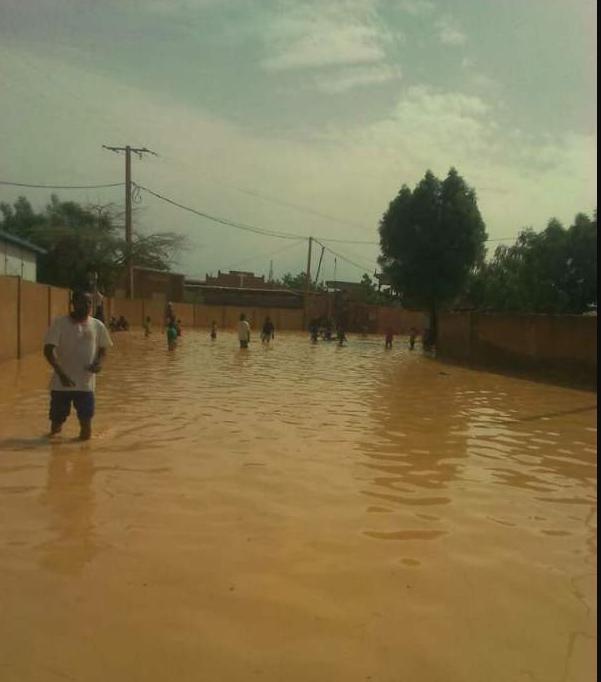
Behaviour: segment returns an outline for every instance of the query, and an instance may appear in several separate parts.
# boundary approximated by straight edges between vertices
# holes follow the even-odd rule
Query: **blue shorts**
[[[70,414],[71,402],[74,406],[79,420],[90,420],[94,417],[95,399],[93,391],[51,391],[49,418],[51,422],[62,424]]]

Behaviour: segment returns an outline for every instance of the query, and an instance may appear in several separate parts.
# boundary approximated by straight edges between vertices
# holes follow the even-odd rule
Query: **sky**
[[[169,0],[1,0],[0,5],[0,180],[34,184],[78,185],[122,182],[125,160],[101,145],[148,147],[159,155],[132,160],[133,181],[181,204],[230,221],[297,235],[299,239],[277,239],[239,230],[178,209],[144,192],[136,203],[135,229],[143,233],[167,230],[187,235],[188,242],[173,268],[195,278],[233,268],[267,274],[272,260],[274,275],[305,270],[308,236],[314,236],[331,249],[324,254],[319,278],[357,280],[376,269],[379,220],[403,183],[413,187],[429,169],[442,178],[453,165],[475,190],[493,250],[500,239],[514,238],[522,227],[543,228],[552,216],[569,225],[575,214],[596,209],[596,2],[590,0]],[[58,197],[97,204],[123,204],[123,188],[60,191]],[[0,187],[0,201],[13,201],[22,193],[38,208],[48,202],[50,190]],[[321,251],[318,246],[313,255],[313,275]]]

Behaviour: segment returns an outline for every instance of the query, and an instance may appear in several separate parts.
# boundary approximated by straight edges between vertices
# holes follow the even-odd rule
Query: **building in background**
[[[328,291],[343,298],[347,301],[355,301],[362,302],[365,297],[365,287],[359,282],[354,282],[335,280],[325,282]]]
[[[219,271],[217,276],[206,275],[204,282],[200,280],[188,280],[188,281],[209,286],[231,287],[249,289],[272,289],[277,288],[272,282],[266,281],[264,275],[258,276],[251,272],[230,270],[228,273]]]
[[[0,229],[0,275],[13,276],[19,276],[26,280],[37,282],[37,257],[46,253],[45,250],[29,242],[4,231]]]
[[[134,288],[134,298],[138,299],[142,298],[160,301],[164,303],[169,302],[184,302],[184,274],[138,266],[133,267]],[[127,295],[126,279],[128,274],[125,272],[115,290],[115,297],[124,299]]]
[[[260,287],[256,288],[232,286],[218,286],[194,279],[187,279],[185,283],[185,302],[211,305],[218,305],[273,308],[303,308],[303,293],[285,288]]]
[[[303,308],[303,296],[302,292],[291,290],[271,281],[266,281],[264,274],[259,276],[247,271],[234,271],[224,272],[218,271],[217,276],[206,275],[204,280],[189,278],[185,279],[185,301],[193,303],[203,303],[209,305],[226,305],[256,307],[293,308]]]

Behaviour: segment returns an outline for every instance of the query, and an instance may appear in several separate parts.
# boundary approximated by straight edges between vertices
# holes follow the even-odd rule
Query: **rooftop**
[[[196,280],[185,280],[185,289],[193,289],[217,291],[227,292],[250,293],[257,293],[266,295],[281,294],[296,296],[301,295],[303,292],[287,288],[262,288],[240,287],[236,287],[219,285],[207,284],[204,282]]]
[[[4,241],[13,244],[22,248],[41,255],[48,253],[46,250],[40,247],[10,233],[0,230],[0,241]]]

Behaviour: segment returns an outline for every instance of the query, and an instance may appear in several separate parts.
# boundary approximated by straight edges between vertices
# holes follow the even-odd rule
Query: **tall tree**
[[[470,273],[484,258],[485,226],[479,211],[475,193],[453,167],[442,182],[429,170],[412,192],[405,184],[390,204],[379,224],[381,254],[379,262],[405,305],[424,308],[430,313],[432,334],[435,340],[437,325],[437,312],[440,306],[453,300],[463,291]]]
[[[597,219],[581,213],[576,216],[572,225],[567,230],[557,219],[551,219],[545,230],[538,233],[531,229],[523,229],[512,246],[501,245],[497,248],[491,261],[481,266],[473,276],[470,288],[470,299],[479,308],[490,310],[538,313],[581,313],[597,303]]]
[[[284,287],[301,291],[305,291],[306,277],[306,272],[301,272],[295,275],[291,273],[285,273],[279,281],[275,280]],[[323,291],[325,287],[324,288],[323,282],[316,283],[312,281],[309,284],[309,290],[314,291]]]
[[[69,287],[86,286],[90,272],[98,272],[98,286],[105,292],[112,292],[117,281],[123,272],[127,245],[114,206],[83,206],[75,202],[61,202],[56,195],[52,195],[50,202],[42,212],[36,213],[26,197],[19,197],[12,205],[0,203],[0,228],[44,248],[48,252],[38,258],[38,277],[40,281],[59,286]],[[134,234],[133,251],[135,264],[168,271],[173,257],[185,244],[182,236],[170,232],[147,235]]]

